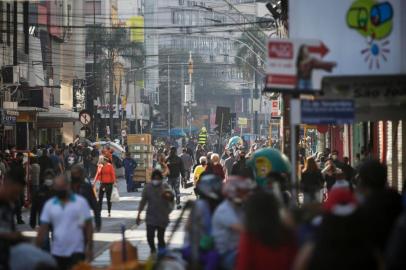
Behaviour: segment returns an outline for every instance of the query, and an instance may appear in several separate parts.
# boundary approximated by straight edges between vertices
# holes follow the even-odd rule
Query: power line
[[[237,26],[252,25],[261,24],[274,21],[272,20],[265,20],[261,21],[244,22],[238,23],[225,23],[205,24],[201,25],[175,26],[177,25],[169,26],[112,26],[108,26],[94,25],[90,24],[81,26],[77,25],[68,26],[64,25],[48,24],[34,24],[34,26],[53,27],[65,28],[72,29],[84,29],[88,28],[105,29],[130,29],[135,30],[140,29],[138,30],[147,29],[155,30],[176,29],[182,29],[187,28],[185,29],[202,28],[209,28],[228,27]],[[17,22],[17,24],[23,25],[23,22]],[[2,21],[2,23],[7,23],[7,21]]]

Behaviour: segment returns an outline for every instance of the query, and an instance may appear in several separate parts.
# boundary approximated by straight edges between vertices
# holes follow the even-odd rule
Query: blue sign
[[[301,100],[301,123],[306,124],[311,124],[315,125],[324,124],[332,124],[336,125],[353,123],[354,119],[354,100]]]

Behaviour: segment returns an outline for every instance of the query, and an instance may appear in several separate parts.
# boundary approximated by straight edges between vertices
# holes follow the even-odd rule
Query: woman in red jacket
[[[112,208],[111,198],[113,187],[113,186],[116,182],[116,179],[115,170],[111,163],[110,164],[109,159],[103,156],[100,156],[99,163],[95,177],[95,181],[100,181],[101,185],[100,185],[98,202],[100,211],[101,213],[104,194],[105,192],[106,194],[107,203],[108,211],[108,215],[110,218],[111,214],[111,206]]]
[[[241,235],[239,245],[236,270],[248,270],[252,269],[261,270],[275,269],[282,270],[291,270],[297,250],[294,234],[282,220],[279,211],[278,203],[273,194],[263,191],[259,191],[251,196],[246,203],[245,232]]]

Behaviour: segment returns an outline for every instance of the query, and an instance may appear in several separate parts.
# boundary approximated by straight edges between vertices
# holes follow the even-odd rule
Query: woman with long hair
[[[116,185],[116,179],[115,170],[111,163],[110,163],[109,159],[103,156],[99,156],[99,162],[97,170],[95,177],[95,181],[100,181],[101,185],[100,184],[98,203],[99,201],[99,206],[100,212],[102,209],[103,200],[104,196],[104,193],[106,193],[107,204],[108,210],[108,216],[111,217],[111,210],[112,206],[111,197],[114,183]]]
[[[277,200],[273,194],[263,191],[258,191],[247,200],[245,207],[245,229],[240,238],[236,270],[247,270],[252,269],[261,270],[272,269],[287,270],[291,269],[297,250],[296,243],[293,231],[289,228],[283,220],[280,213],[280,208]]]
[[[322,187],[324,182],[323,177],[319,168],[314,158],[309,156],[305,161],[305,165],[302,173],[300,185],[302,190],[304,194],[304,203],[317,202],[321,202],[321,195],[320,197]]]

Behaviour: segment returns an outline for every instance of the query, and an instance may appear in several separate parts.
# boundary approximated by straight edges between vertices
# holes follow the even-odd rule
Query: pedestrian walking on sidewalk
[[[80,164],[75,164],[71,169],[71,187],[72,191],[84,197],[87,201],[93,213],[95,224],[96,231],[100,231],[101,227],[101,218],[99,205],[91,184],[87,181],[86,176],[86,170]]]
[[[137,225],[139,225],[141,221],[140,215],[147,204],[146,218],[147,234],[147,240],[152,254],[156,252],[155,241],[155,234],[157,231],[158,245],[158,249],[166,248],[165,239],[165,230],[169,223],[169,215],[173,208],[174,204],[173,205],[174,196],[168,184],[162,182],[163,178],[162,173],[158,170],[154,170],[151,177],[151,182],[146,184],[142,193],[142,196],[136,221]]]
[[[127,186],[127,192],[137,192],[138,190],[138,182],[134,182],[133,179],[134,171],[137,167],[137,162],[131,157],[131,153],[129,152],[126,153],[126,157],[123,161],[123,164],[125,173],[125,177]]]
[[[170,150],[170,153],[166,161],[167,161],[167,165],[169,169],[168,182],[174,191],[175,193],[176,199],[177,209],[181,209],[180,202],[180,182],[179,177],[181,174],[182,178],[185,176],[185,171],[182,160],[178,155],[177,157],[177,151],[176,147],[172,146]]]
[[[89,206],[85,198],[70,191],[68,179],[61,175],[55,178],[54,185],[54,191],[56,195],[48,200],[44,207],[40,217],[41,225],[38,231],[38,235],[36,241],[37,246],[41,246],[48,235],[51,227],[53,234],[51,248],[51,253],[57,261],[59,270],[70,269],[79,262],[84,260],[91,261],[92,257],[93,233],[92,218]]]
[[[111,215],[111,211],[112,205],[111,198],[112,194],[113,186],[116,182],[116,177],[114,168],[107,157],[101,156],[100,158],[98,167],[97,172],[95,176],[95,181],[100,181],[100,186],[98,199],[100,212],[101,212],[102,208],[103,200],[105,192],[106,194],[107,204],[108,210],[108,214],[109,218]]]

